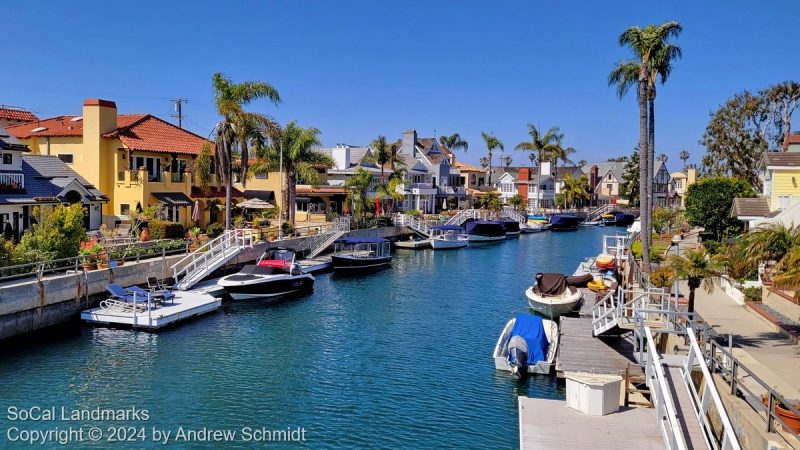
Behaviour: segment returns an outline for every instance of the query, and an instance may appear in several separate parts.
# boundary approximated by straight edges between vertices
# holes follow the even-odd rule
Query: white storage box
[[[565,372],[567,406],[589,415],[605,415],[619,411],[620,392],[622,377],[615,375],[607,375],[572,372]]]

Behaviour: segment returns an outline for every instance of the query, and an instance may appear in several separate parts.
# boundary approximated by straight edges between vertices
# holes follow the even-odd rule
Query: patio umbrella
[[[253,198],[243,202],[238,205],[239,208],[248,209],[272,209],[276,207],[270,203],[265,201],[258,198]]]
[[[195,222],[199,222],[200,220],[200,210],[199,201],[195,200],[194,204],[194,208],[191,220]]]
[[[375,204],[375,214],[378,215],[380,214],[380,209],[381,211],[380,204],[380,200],[377,196],[374,198]]]
[[[446,210],[448,209],[447,204],[447,200],[445,199],[447,198],[443,199],[442,209]]]

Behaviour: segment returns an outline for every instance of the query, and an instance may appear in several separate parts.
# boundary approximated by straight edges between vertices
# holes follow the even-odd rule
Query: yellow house
[[[110,227],[130,219],[132,212],[149,205],[161,205],[160,214],[163,219],[179,222],[186,226],[193,225],[194,208],[198,206],[200,219],[198,224],[203,228],[221,216],[210,204],[224,202],[224,190],[215,185],[204,191],[193,185],[192,163],[208,141],[202,137],[148,114],[118,114],[116,105],[112,100],[89,99],[84,102],[82,116],[59,116],[9,127],[9,132],[28,146],[34,154],[58,156],[64,162],[107,196],[110,200],[102,212],[103,223]],[[242,197],[237,189],[235,196]]]

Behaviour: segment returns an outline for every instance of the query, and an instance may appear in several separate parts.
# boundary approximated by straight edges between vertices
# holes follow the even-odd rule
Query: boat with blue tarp
[[[500,221],[500,222],[503,227],[504,231],[505,231],[506,237],[510,237],[519,236],[521,231],[519,222],[515,220],[511,219],[504,219]]]
[[[346,237],[336,241],[332,258],[332,266],[334,271],[351,272],[372,270],[381,268],[390,265],[392,259],[391,252],[391,245],[389,240],[384,238],[356,237]]]
[[[518,314],[509,320],[498,338],[493,354],[496,370],[510,371],[514,376],[521,376],[525,374],[549,374],[553,366],[558,345],[558,329],[555,321],[544,319],[536,315]]]
[[[577,230],[580,221],[578,217],[574,215],[568,214],[554,214],[550,219],[551,231],[572,231]]]
[[[469,237],[469,243],[480,243],[501,241],[506,239],[506,233],[501,222],[497,221],[481,220],[468,220],[465,225],[465,229]]]

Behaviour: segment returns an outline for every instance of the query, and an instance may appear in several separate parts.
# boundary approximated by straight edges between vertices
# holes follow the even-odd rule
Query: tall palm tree
[[[485,132],[481,132],[481,135],[486,145],[487,149],[488,168],[487,185],[491,186],[491,164],[492,160],[493,152],[496,149],[504,150],[504,144],[497,138],[492,134],[488,134]]]
[[[258,128],[275,128],[275,121],[266,115],[245,111],[244,107],[253,101],[260,99],[268,99],[277,105],[281,100],[278,91],[269,83],[258,81],[250,81],[239,83],[234,83],[220,73],[215,73],[212,78],[212,84],[214,92],[215,105],[218,113],[222,116],[222,121],[215,125],[217,172],[226,187],[225,229],[230,229],[232,224],[231,207],[231,198],[233,178],[233,160],[236,153],[240,156],[241,178],[245,184],[248,170],[249,155],[248,143]]]
[[[354,218],[364,221],[366,216],[366,212],[369,207],[369,202],[368,193],[373,181],[373,177],[372,173],[361,168],[358,168],[355,174],[346,180],[344,184],[348,191],[346,202],[352,205],[354,209],[353,214]]]
[[[667,162],[668,158],[668,156],[664,153],[660,153],[657,159],[665,163]]]
[[[621,98],[632,86],[637,85],[640,133],[639,137],[640,159],[640,215],[642,219],[643,261],[643,271],[649,274],[650,268],[649,254],[651,221],[654,139],[654,113],[655,85],[659,76],[664,83],[671,72],[671,62],[681,56],[680,48],[667,42],[669,38],[677,36],[683,28],[678,22],[670,21],[658,26],[650,25],[644,28],[631,26],[619,36],[619,45],[630,47],[636,60],[620,61],[610,74],[608,79],[609,85],[617,85],[617,93]]]
[[[690,157],[690,155],[688,151],[684,150],[682,150],[679,155],[679,157],[682,161],[683,162],[684,170],[686,169],[686,162]]]
[[[314,150],[320,143],[318,136],[321,132],[315,128],[303,128],[293,121],[287,124],[284,128],[273,131],[274,144],[264,149],[264,157],[256,160],[251,169],[251,173],[260,174],[277,169],[285,172],[285,187],[286,191],[285,202],[280,209],[289,213],[285,217],[290,223],[295,224],[295,212],[296,186],[299,180],[312,185],[318,185],[320,181],[318,167],[332,167],[334,163],[333,158]],[[279,167],[282,159],[283,166]]]
[[[710,257],[704,248],[699,250],[689,249],[682,255],[671,254],[667,258],[665,266],[672,270],[677,278],[686,280],[690,291],[688,302],[688,312],[692,314],[695,310],[695,290],[702,285],[707,292],[711,293],[714,289],[713,278],[721,274],[723,267],[716,259]]]
[[[385,136],[379,135],[370,145],[372,152],[365,156],[364,160],[368,162],[374,163],[379,165],[381,171],[380,184],[383,188],[383,191],[388,193],[387,184],[387,180],[385,176],[385,166],[388,165],[392,168],[393,172],[395,167],[404,165],[402,158],[398,155],[396,145],[394,144],[387,144]],[[382,199],[392,197],[389,195],[379,197]]]
[[[537,173],[536,205],[536,209],[539,210],[539,200],[540,196],[539,192],[542,161],[549,160],[551,155],[555,152],[562,135],[558,127],[551,127],[544,134],[534,124],[528,124],[528,133],[531,137],[531,141],[521,142],[515,148],[515,150],[530,152],[530,158],[533,164],[534,159],[538,160],[539,169]]]
[[[447,136],[444,135],[439,137],[439,143],[443,146],[447,148],[452,151],[459,150],[463,150],[465,153],[468,149],[468,142],[461,137],[458,133],[454,133],[453,135]]]
[[[513,161],[513,159],[510,155],[506,155],[500,158],[502,163],[503,164],[504,164],[506,168],[508,168],[512,165]]]

